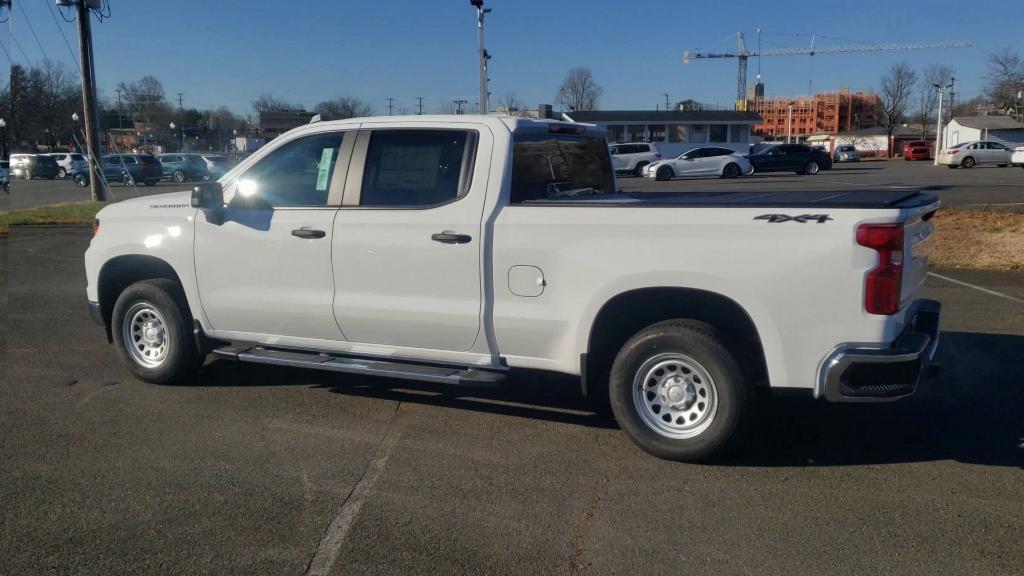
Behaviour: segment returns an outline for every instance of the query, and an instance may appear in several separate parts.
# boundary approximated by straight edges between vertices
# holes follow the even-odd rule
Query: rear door
[[[991,162],[1000,165],[1009,164],[1012,153],[1009,148],[998,142],[988,142],[987,144],[989,151]]]
[[[480,327],[482,291],[480,270],[483,244],[481,221],[494,139],[488,128],[466,123],[466,129],[453,129],[451,122],[433,127],[428,122],[402,124],[363,124],[356,146],[343,204],[334,225],[333,254],[335,292],[334,314],[347,339],[352,342],[451,351],[468,351],[474,346]]]

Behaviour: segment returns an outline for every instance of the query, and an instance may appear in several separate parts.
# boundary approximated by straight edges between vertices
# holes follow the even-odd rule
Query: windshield
[[[608,149],[603,138],[565,135],[514,136],[511,187],[511,203],[515,204],[530,201],[559,199],[613,193],[615,188]]]

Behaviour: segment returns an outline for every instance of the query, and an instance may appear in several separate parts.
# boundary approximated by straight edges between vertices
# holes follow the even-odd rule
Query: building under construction
[[[754,126],[753,133],[767,140],[784,140],[789,133],[795,140],[802,140],[811,134],[848,132],[875,126],[879,123],[879,98],[876,94],[841,90],[837,92],[822,93],[802,97],[752,98],[747,104],[747,109],[763,117],[763,123]],[[790,106],[793,112],[790,119]]]

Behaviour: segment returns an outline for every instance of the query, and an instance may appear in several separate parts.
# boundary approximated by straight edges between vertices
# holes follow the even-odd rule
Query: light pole
[[[185,134],[183,128],[182,128],[180,136],[181,136],[181,152],[186,152],[186,143]],[[172,136],[176,136],[175,132],[176,126],[174,122],[172,122],[168,125],[172,132]]]
[[[478,34],[479,68],[479,110],[480,114],[487,114],[489,109],[488,102],[488,91],[487,62],[491,57],[484,47],[484,23],[485,15],[493,10],[483,7],[483,0],[470,0],[470,4],[475,7],[477,12]]]
[[[939,91],[940,97],[938,108],[935,146],[933,154],[934,158],[933,165],[938,165],[938,156],[940,152],[940,148],[944,141],[942,134],[942,129],[943,111],[942,111],[945,92],[953,86],[953,79],[951,78],[950,84],[944,86],[939,84],[932,84]]]
[[[7,146],[6,125],[6,121],[2,118],[0,118],[0,159],[7,160],[8,158]]]
[[[786,143],[789,144],[791,140],[792,128],[792,121],[793,105],[789,105],[787,115],[787,128]]]

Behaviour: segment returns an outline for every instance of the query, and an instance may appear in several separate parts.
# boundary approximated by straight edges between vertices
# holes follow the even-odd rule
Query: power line
[[[22,13],[26,23],[40,50],[45,60],[49,60],[48,56],[45,50],[40,42],[23,6],[22,2],[17,2],[18,6]]]
[[[13,65],[14,64],[6,47],[1,41],[0,43],[0,49],[1,49],[11,65]]]
[[[72,58],[77,67],[78,64],[78,60],[62,28],[59,24],[53,9],[47,1],[48,0],[40,0],[48,9],[55,25],[63,38],[65,43]]]
[[[18,40],[12,30],[11,34],[11,38],[22,55],[27,63],[28,63],[30,67],[35,67],[33,62],[27,55],[27,54]]]

